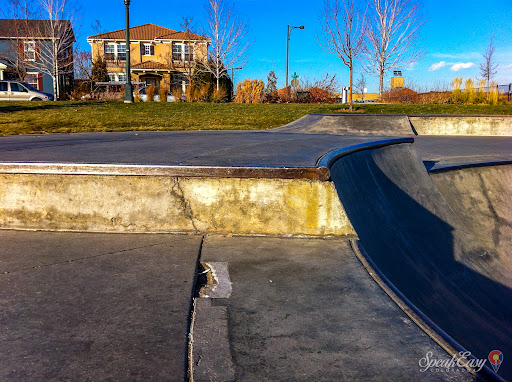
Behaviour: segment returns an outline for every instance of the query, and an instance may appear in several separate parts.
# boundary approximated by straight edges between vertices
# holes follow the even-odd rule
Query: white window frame
[[[122,54],[125,54],[125,60],[126,58],[126,43],[112,43],[110,42],[105,45],[110,48],[109,51],[110,52],[103,52],[106,54],[113,54],[114,59],[116,60],[121,59],[118,57]],[[120,48],[121,46],[125,46],[125,49],[123,53]]]
[[[150,43],[144,43],[144,54],[142,55],[147,56],[152,56],[151,53],[151,48],[152,44]]]
[[[30,61],[35,61],[36,59],[36,42],[34,41],[25,41],[23,42],[24,56],[25,60]],[[33,57],[29,57],[29,54],[33,54]]]
[[[33,87],[39,90],[43,90],[41,89],[39,89],[39,73],[37,72],[27,72],[27,76],[28,75],[35,78],[35,83],[30,83],[32,82],[26,81],[26,82]]]
[[[173,43],[173,50],[172,52],[174,61],[180,61],[185,62],[192,61],[194,60],[195,48],[193,44],[181,43]],[[174,53],[174,46],[180,47],[180,53],[179,51],[180,56],[181,56],[179,60],[174,59],[174,55],[179,53],[178,52]],[[191,60],[188,60],[188,59],[190,55]]]
[[[118,73],[117,75],[116,73],[117,81],[120,82],[126,82],[127,78],[126,74],[124,73]],[[125,78],[122,78],[123,77]]]

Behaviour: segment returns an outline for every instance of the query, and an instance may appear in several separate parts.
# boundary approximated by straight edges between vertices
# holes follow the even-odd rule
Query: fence
[[[498,90],[498,94],[502,96],[507,98],[507,102],[512,100],[512,82],[511,84],[501,85],[499,85],[488,87],[475,88],[475,91],[478,92],[488,93],[496,89]]]

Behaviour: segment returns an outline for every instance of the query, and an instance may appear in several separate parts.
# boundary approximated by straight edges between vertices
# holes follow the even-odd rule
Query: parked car
[[[50,93],[45,93],[36,89],[30,85],[26,83],[17,81],[0,81],[0,101],[53,101],[54,97]]]
[[[146,88],[147,90],[148,86],[143,86],[138,89],[139,96],[141,101],[143,102],[147,102],[148,96],[147,98],[147,93]],[[169,102],[175,102],[175,99],[174,94],[173,96],[171,92],[168,92],[166,101]],[[155,94],[153,98],[154,102],[160,102],[160,98],[159,94]]]
[[[106,100],[119,101],[123,100],[124,94],[122,85],[116,84],[112,85],[108,84],[100,84],[90,93],[83,96],[80,98],[84,101],[91,100]]]

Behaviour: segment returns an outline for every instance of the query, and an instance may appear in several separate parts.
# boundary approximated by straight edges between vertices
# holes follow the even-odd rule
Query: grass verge
[[[347,107],[337,104],[239,104],[179,103],[142,103],[126,104],[118,102],[0,102],[0,135],[19,134],[96,132],[147,130],[242,130],[265,129],[281,126],[310,113],[346,114]],[[478,105],[359,105],[355,107],[355,113],[382,114],[473,114],[512,115],[512,104],[495,106]]]

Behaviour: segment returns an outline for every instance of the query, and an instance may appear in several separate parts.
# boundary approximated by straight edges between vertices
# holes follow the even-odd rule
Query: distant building
[[[189,81],[189,76],[199,62],[207,61],[207,53],[210,39],[196,34],[171,29],[153,24],[144,24],[130,28],[131,80],[138,82],[145,82],[149,85],[153,84],[158,89],[161,85],[172,86],[182,86],[184,92]],[[102,56],[107,62],[107,67],[111,81],[126,81],[126,54],[125,29],[103,33],[88,37],[87,41],[91,44],[93,60],[96,60],[98,56]]]
[[[58,55],[58,92],[61,98],[67,93],[71,92],[74,78],[73,55],[73,44],[75,40],[71,24],[69,20],[61,20],[53,21],[53,30],[49,29],[49,20],[24,20],[0,19],[0,76],[8,76],[8,78],[24,81],[37,89],[57,96],[54,92],[53,77],[48,73],[55,72],[54,66],[48,60],[47,52],[52,52],[53,42],[59,46]],[[58,41],[64,39],[67,41]]]
[[[390,84],[391,90],[399,88],[404,88],[405,86],[405,80],[403,76],[401,71],[396,70],[396,71],[393,72],[394,75],[392,76]]]

